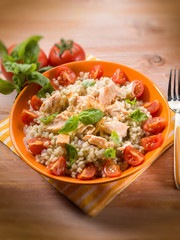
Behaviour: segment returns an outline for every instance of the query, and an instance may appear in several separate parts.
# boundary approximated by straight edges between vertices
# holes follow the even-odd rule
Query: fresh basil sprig
[[[75,116],[75,115],[69,118],[66,122],[64,126],[60,129],[58,133],[64,133],[62,134],[68,133],[73,131],[78,127],[79,121],[83,123],[85,125],[94,124],[101,120],[104,114],[101,110],[97,109],[89,109],[82,111],[79,115]]]
[[[82,84],[84,88],[89,88],[87,87],[92,86],[96,84],[97,83],[92,81],[86,80],[85,79],[82,83]]]
[[[136,102],[136,96],[132,101],[128,99],[125,100],[126,102],[132,105],[134,105]]]
[[[13,77],[12,78],[13,84],[9,83],[6,81],[1,80],[1,84],[0,93],[4,94],[8,94],[11,93],[15,88],[17,92],[17,96],[20,93],[27,83],[32,82],[34,82],[42,86],[41,93],[38,95],[44,97],[45,93],[54,91],[54,89],[50,84],[49,79],[47,78],[39,72],[38,71],[40,64],[41,63],[37,62],[39,55],[40,49],[38,43],[38,41],[43,37],[41,36],[32,36],[23,42],[19,44],[15,47],[11,53],[11,55],[8,55],[8,52],[6,47],[0,40],[0,57],[2,57],[2,62],[4,67],[7,72],[9,72],[13,73]]]
[[[142,121],[148,119],[148,116],[142,112],[141,112],[139,108],[137,109],[130,115],[128,116],[131,118],[135,121],[137,122]]]
[[[75,160],[76,162],[77,156],[77,150],[74,146],[70,144],[66,144],[65,146],[67,151],[67,153],[69,157],[70,165],[70,169],[71,167],[74,162]]]
[[[47,117],[40,119],[43,123],[47,124],[51,122],[52,122],[52,121],[58,114],[59,113],[55,113]]]
[[[112,131],[111,134],[112,139],[116,144],[120,144],[120,139],[118,134],[116,133],[118,132]]]
[[[103,157],[104,155],[107,159],[108,158],[112,159],[116,157],[116,150],[112,148],[110,148],[106,150],[103,154]]]

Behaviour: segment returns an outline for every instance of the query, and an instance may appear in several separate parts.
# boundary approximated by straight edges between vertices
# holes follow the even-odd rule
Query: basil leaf
[[[134,105],[136,102],[136,96],[132,101],[128,99],[125,100],[126,102],[132,105]]]
[[[116,150],[112,148],[110,148],[106,150],[103,154],[103,156],[105,156],[107,158],[111,158],[112,159],[116,157]]]
[[[43,37],[41,36],[33,36],[29,38],[23,42],[17,45],[13,50],[11,54],[11,56],[19,56],[19,58],[23,59],[24,56],[26,51],[26,48],[28,48],[28,45],[32,43],[30,42],[36,42],[36,43]]]
[[[58,113],[59,112],[55,113],[45,118],[40,119],[43,123],[47,124],[51,122],[58,114]]]
[[[71,132],[77,128],[79,123],[79,117],[74,115],[75,116],[70,117],[66,122],[64,126],[60,129],[58,133],[66,134],[67,133]]]
[[[148,119],[147,115],[140,111],[139,107],[138,109],[137,109],[130,115],[128,116],[130,117],[135,121],[137,122]]]
[[[79,120],[85,125],[94,124],[101,120],[101,119],[104,115],[104,114],[101,110],[97,109],[88,109],[83,111],[77,116],[79,116]]]
[[[3,59],[3,64],[7,72],[11,72],[15,74],[24,73],[24,74],[28,74],[36,70],[37,67],[36,64],[32,63],[34,64],[25,64],[14,62],[14,58],[11,56],[5,56]]]
[[[0,93],[7,95],[14,91],[15,87],[16,88],[14,84],[9,81],[5,80],[4,80],[0,78]]]
[[[92,81],[86,80],[85,79],[82,83],[82,84],[84,88],[89,88],[87,87],[92,86],[96,84],[97,83]]]
[[[14,72],[14,69],[15,65],[13,64],[16,64],[14,58],[11,56],[4,56],[3,59],[3,65],[6,71],[9,72]]]
[[[117,132],[113,131],[111,133],[112,140],[117,144],[121,144],[120,143],[119,134],[118,136]]]
[[[16,90],[18,94],[20,93],[23,88],[24,88],[26,79],[26,75],[22,73],[23,74],[13,75],[12,80],[16,86]]]
[[[52,86],[50,82],[49,83],[45,85],[45,86],[41,88],[37,94],[38,97],[41,98],[45,98],[46,97],[46,93],[53,93],[51,92],[55,91],[54,87]]]
[[[8,51],[6,47],[3,43],[4,42],[0,41],[0,58],[2,58],[6,55],[8,55]]]
[[[52,66],[48,66],[46,67],[45,67],[38,69],[38,72],[43,73],[53,68]]]
[[[36,64],[32,63],[33,64],[26,64],[14,63],[12,64],[14,71],[13,69],[14,74],[18,74],[17,75],[21,73],[24,74],[29,74],[34,71],[35,71],[37,67]]]
[[[42,74],[36,71],[32,72],[32,73],[28,75],[28,83],[31,82],[37,83],[38,84],[42,86],[43,87],[47,84],[49,83],[49,79]]]
[[[74,162],[75,160],[76,162],[77,156],[77,150],[74,146],[70,144],[66,144],[66,146],[65,146],[67,151],[68,157],[69,155],[70,167],[71,167]]]
[[[28,64],[32,63],[36,63],[38,59],[40,50],[38,43],[36,41],[32,40],[32,41],[28,43],[25,49],[25,51],[23,57],[22,56],[23,63],[28,63]]]

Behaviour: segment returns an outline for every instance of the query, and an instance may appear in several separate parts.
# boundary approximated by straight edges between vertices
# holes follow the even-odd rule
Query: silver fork
[[[176,68],[174,71],[174,80],[172,84],[172,78],[173,72],[171,68],[168,88],[168,97],[167,95],[169,105],[171,109],[172,110],[176,113],[175,115],[175,119],[174,138],[174,173],[175,183],[178,190],[180,190],[180,68],[178,71],[178,75],[177,77]],[[171,95],[171,86],[174,85],[173,88],[173,95]],[[176,87],[178,84],[178,90],[177,87]]]

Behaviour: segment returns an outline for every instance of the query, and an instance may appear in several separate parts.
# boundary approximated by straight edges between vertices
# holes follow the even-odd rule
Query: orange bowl
[[[81,184],[94,184],[105,183],[120,179],[132,174],[146,166],[155,160],[161,151],[167,138],[169,132],[170,124],[170,112],[168,104],[166,98],[156,85],[149,79],[142,74],[128,67],[119,64],[107,62],[99,61],[83,61],[79,62],[73,62],[64,65],[71,68],[77,75],[81,72],[89,72],[92,66],[99,64],[103,66],[104,72],[103,76],[111,77],[117,68],[121,68],[125,73],[130,81],[136,80],[137,79],[143,82],[145,89],[143,95],[141,99],[144,101],[152,101],[156,99],[162,104],[156,116],[162,116],[167,121],[166,127],[163,132],[164,141],[161,147],[149,152],[145,156],[145,161],[140,165],[135,167],[131,167],[124,171],[120,177],[112,178],[100,178],[89,180],[82,180],[76,179],[66,176],[55,176],[49,173],[46,167],[37,162],[36,162],[35,158],[31,153],[27,151],[23,140],[25,136],[23,129],[24,125],[21,121],[21,114],[23,109],[28,107],[28,101],[33,95],[37,93],[40,88],[37,84],[29,84],[20,94],[16,100],[13,106],[10,117],[10,134],[12,142],[16,150],[23,160],[30,166],[35,170],[40,173],[47,177],[57,180],[70,183]],[[45,76],[49,78],[54,78],[57,67],[56,67],[44,73]]]

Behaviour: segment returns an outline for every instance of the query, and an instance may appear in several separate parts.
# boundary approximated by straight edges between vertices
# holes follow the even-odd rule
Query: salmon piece
[[[129,115],[129,113],[125,108],[123,103],[116,101],[115,103],[107,107],[106,108],[106,112],[107,112],[113,117],[115,117],[119,119],[119,120],[122,119],[123,116],[125,115]]]
[[[95,132],[95,127],[92,125],[83,125],[83,123],[81,127],[80,125],[80,127],[76,133],[78,135],[83,134],[87,134],[88,135],[93,134],[94,130]]]
[[[59,131],[65,124],[66,121],[73,115],[74,115],[74,113],[66,111],[63,112],[59,114],[54,118],[53,122],[49,124],[46,126],[44,126],[44,129],[48,129],[47,130],[52,132],[55,133]]]
[[[56,143],[62,147],[66,147],[64,146],[68,143],[69,145],[70,141],[70,136],[67,134],[59,134],[57,139]]]
[[[61,97],[59,93],[57,93],[55,94],[47,99],[48,100],[45,100],[41,106],[40,111],[41,111],[48,114],[53,114],[60,111],[62,106],[61,105],[60,103]]]
[[[101,148],[108,148],[108,142],[105,138],[94,136],[96,135],[86,135],[83,139],[84,141],[88,141],[89,143],[97,146]]]
[[[105,110],[104,106],[97,102],[93,97],[89,96],[77,96],[77,107],[81,109],[81,111],[88,109],[95,108],[95,109],[99,109],[103,111]]]
[[[132,83],[128,84],[127,86],[123,86],[119,88],[119,87],[116,86],[117,96],[118,97],[121,99],[127,99],[125,98],[131,99],[136,96],[134,95],[133,91],[133,88]]]
[[[107,85],[107,86],[100,89],[99,98],[99,103],[106,107],[106,106],[110,105],[112,101],[113,101],[116,96],[116,87],[114,83],[111,83]]]
[[[128,126],[124,123],[122,123],[118,121],[112,120],[114,121],[103,123],[103,125],[101,126],[104,131],[105,132],[109,134],[111,134],[112,131],[118,132],[116,133],[120,136],[118,137],[126,137],[127,135],[127,129],[130,127]]]

